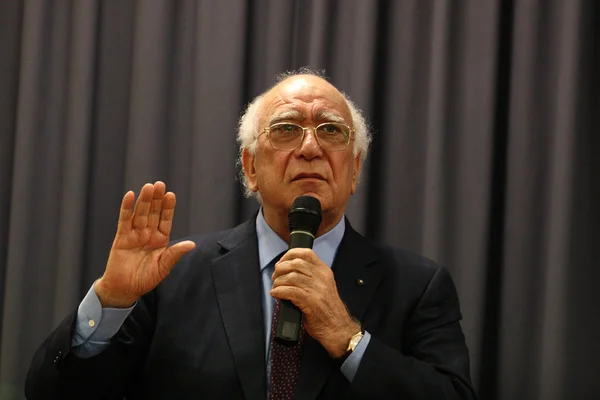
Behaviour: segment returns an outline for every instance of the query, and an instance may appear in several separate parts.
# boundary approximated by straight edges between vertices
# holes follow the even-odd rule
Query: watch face
[[[350,344],[353,351],[355,348],[363,337],[363,335],[358,335],[353,337]]]

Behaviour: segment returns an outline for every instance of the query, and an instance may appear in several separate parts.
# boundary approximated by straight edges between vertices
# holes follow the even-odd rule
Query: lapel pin
[[[357,285],[360,286],[364,286],[365,283],[363,279],[358,279],[356,282]]]

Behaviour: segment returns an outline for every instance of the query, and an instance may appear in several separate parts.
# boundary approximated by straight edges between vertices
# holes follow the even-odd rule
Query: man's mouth
[[[293,181],[304,179],[311,179],[326,180],[322,175],[315,173],[300,173],[293,178]]]

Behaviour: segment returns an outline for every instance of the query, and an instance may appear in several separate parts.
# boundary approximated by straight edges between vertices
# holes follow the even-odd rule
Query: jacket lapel
[[[371,243],[355,231],[346,219],[346,231],[332,266],[339,294],[349,310],[351,315],[359,320],[363,318],[372,297],[378,287],[383,275],[381,269],[377,267],[378,253]],[[301,399],[315,399],[332,372],[334,367],[339,368],[340,363],[332,359],[322,346],[311,337],[307,337],[302,357],[299,378],[294,397]],[[363,285],[358,284],[359,279],[363,281]]]
[[[241,384],[245,397],[249,399],[266,398],[266,380],[265,339],[262,310],[261,286],[255,218],[233,229],[225,238],[218,242],[222,249],[223,255],[213,260],[211,271],[221,315]]]

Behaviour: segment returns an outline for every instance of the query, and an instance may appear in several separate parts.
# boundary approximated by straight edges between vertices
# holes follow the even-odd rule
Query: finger
[[[305,305],[306,299],[309,294],[305,289],[291,286],[279,286],[281,287],[274,288],[270,290],[270,295],[276,299],[289,300],[295,305],[303,311],[303,306]]]
[[[162,254],[160,260],[159,258],[158,267],[162,276],[166,276],[177,262],[186,254],[195,248],[195,243],[191,241],[183,241],[175,244],[165,250]]]
[[[135,229],[143,229],[147,226],[148,222],[148,217],[153,194],[154,190],[154,185],[148,183],[143,186],[135,206],[134,211],[133,217],[132,224]]]
[[[154,191],[152,199],[151,204],[148,221],[148,227],[153,230],[157,228],[159,224],[162,207],[163,200],[165,193],[166,188],[164,182],[157,181],[154,185]]]
[[[174,193],[170,192],[165,194],[163,201],[158,228],[160,232],[168,236],[170,235],[176,202],[176,197]]]
[[[288,274],[294,272],[302,274],[309,277],[313,277],[312,267],[313,269],[314,265],[302,259],[290,259],[292,260],[282,261],[281,260],[275,265],[274,272],[271,278],[274,280],[283,275]]]
[[[134,203],[135,195],[132,191],[128,191],[124,196],[122,200],[119,217],[118,223],[117,232],[121,234],[125,234],[131,230],[131,220],[133,213],[132,207]]]
[[[291,286],[300,288],[304,288],[309,290],[314,286],[312,278],[299,272],[293,271],[286,274],[280,276],[273,280],[273,288],[284,286]]]
[[[314,263],[322,262],[313,250],[309,248],[296,248],[288,250],[281,258],[280,261],[284,261],[296,259],[302,259]]]

